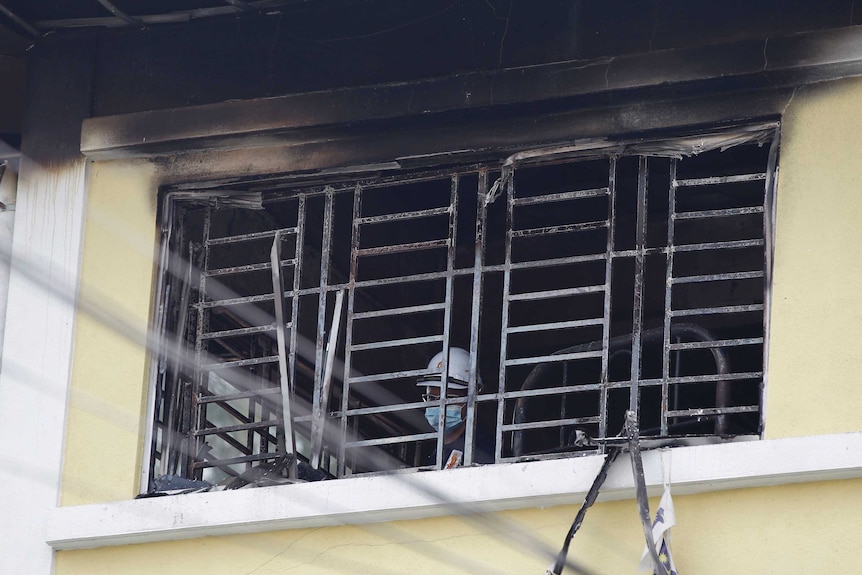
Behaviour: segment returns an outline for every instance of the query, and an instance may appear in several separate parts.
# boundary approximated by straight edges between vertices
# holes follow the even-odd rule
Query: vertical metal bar
[[[475,233],[475,245],[471,310],[470,343],[470,379],[468,383],[466,429],[465,444],[464,465],[468,466],[473,463],[474,455],[476,398],[478,391],[479,365],[478,361],[479,351],[480,315],[482,304],[482,286],[486,232],[486,226],[487,207],[485,201],[488,178],[487,168],[480,168],[478,176],[478,182]]]
[[[318,307],[317,330],[315,357],[314,384],[312,403],[312,422],[321,417],[321,389],[323,381],[323,369],[324,354],[328,285],[332,228],[333,192],[332,188],[327,188],[325,194],[320,265],[320,278],[318,290]]]
[[[602,331],[601,385],[599,415],[599,437],[607,437],[609,432],[607,428],[608,420],[609,351],[612,303],[611,288],[613,265],[615,218],[616,198],[616,174],[617,162],[616,158],[609,158],[608,187],[608,218],[605,266],[604,301]]]
[[[306,208],[306,195],[301,195],[298,200],[297,211],[297,230],[295,238],[295,245],[293,283],[293,292],[291,302],[291,324],[289,366],[290,393],[295,397],[296,375],[296,356],[298,332],[298,320],[300,299],[298,295],[301,286],[303,263]]]
[[[276,328],[278,351],[279,379],[280,383],[282,404],[282,423],[285,439],[283,455],[292,454],[288,470],[289,477],[294,480],[297,476],[296,444],[293,426],[293,412],[291,408],[291,402],[290,383],[288,377],[288,365],[286,343],[284,303],[283,297],[284,291],[284,285],[281,270],[281,233],[276,231],[270,254],[276,323]]]
[[[668,407],[670,367],[671,322],[672,300],[673,262],[674,253],[673,249],[675,230],[675,202],[677,187],[677,159],[670,159],[670,173],[668,193],[667,242],[665,274],[665,294],[663,327],[662,376],[661,394],[660,423],[660,433],[663,437],[668,434],[668,420],[667,415]],[[677,359],[677,368],[679,363]]]
[[[448,239],[446,287],[443,332],[444,354],[443,371],[441,379],[440,399],[441,409],[441,421],[438,429],[436,463],[436,468],[441,469],[443,464],[445,425],[445,401],[448,396],[448,374],[450,357],[451,335],[451,322],[453,302],[454,280],[454,269],[456,250],[457,228],[457,217],[459,178],[457,174],[451,177],[450,196],[449,228]]]
[[[362,188],[357,184],[354,191],[353,202],[351,254],[348,289],[347,319],[345,349],[345,358],[344,362],[345,368],[342,386],[340,432],[337,460],[337,477],[343,477],[347,470],[345,445],[348,435],[348,419],[347,412],[349,404],[350,385],[349,381],[352,370],[351,364],[352,360],[352,344],[355,292],[355,285],[358,269],[358,251],[360,243],[360,227]]]
[[[564,420],[567,415],[567,400],[568,394],[564,393],[561,396],[560,410],[559,415],[560,420]],[[569,383],[569,376],[570,366],[569,362],[565,362],[562,366],[563,371],[562,384],[563,387],[568,387]],[[561,424],[559,434],[559,447],[563,447],[565,444],[566,426]]]
[[[641,369],[641,336],[643,325],[643,312],[645,253],[646,242],[648,167],[647,157],[640,155],[639,160],[636,217],[635,275],[634,281],[633,316],[631,373],[631,386],[629,410],[639,415],[639,384]]]
[[[766,173],[764,207],[764,298],[763,321],[763,375],[760,386],[760,433],[762,434],[765,427],[766,410],[765,397],[765,387],[767,382],[771,315],[771,299],[774,257],[774,236],[776,212],[776,192],[779,173],[778,165],[780,134],[776,129],[770,148]]]
[[[499,463],[502,457],[503,435],[502,429],[505,411],[506,371],[507,345],[509,322],[509,294],[511,281],[512,249],[512,233],[514,225],[514,168],[508,181],[507,198],[506,233],[502,301],[501,334],[499,373],[499,382],[497,396],[497,407],[495,463]]]
[[[176,437],[175,426],[178,413],[181,408],[182,386],[180,358],[185,356],[185,331],[188,318],[190,289],[192,274],[193,246],[189,244],[189,255],[186,264],[186,272],[181,289],[181,294],[178,306],[180,316],[177,322],[177,332],[175,336],[173,357],[169,358],[166,376],[171,379],[165,381],[171,392],[166,395],[166,402],[165,409],[167,409],[166,425],[167,435],[163,448],[160,469],[162,475],[172,474],[176,473],[176,464],[170,464],[168,460],[174,460],[173,454]],[[169,256],[173,259],[180,259],[177,254]],[[164,331],[161,337],[164,341]]]
[[[333,366],[340,328],[341,317],[343,313],[344,295],[344,289],[337,292],[333,314],[326,351],[326,358],[321,390],[319,417],[312,420],[311,454],[311,466],[315,469],[319,468],[325,426],[328,409],[328,403]]]
[[[195,420],[187,436],[184,440],[185,445],[183,451],[185,455],[188,473],[191,478],[195,472],[193,464],[198,452],[198,443],[204,442],[203,438],[195,438],[194,432],[205,427],[207,404],[198,404],[197,399],[207,384],[204,380],[206,372],[196,369],[194,389],[192,395],[191,413],[195,414]],[[208,241],[211,229],[212,208],[207,207],[205,211],[202,236],[202,247],[203,253],[200,268],[198,303],[203,304],[206,298],[206,280],[209,262],[209,252]],[[199,366],[203,364],[204,345],[203,334],[209,331],[208,321],[209,313],[202,305],[198,305],[198,315],[195,350],[195,365]]]

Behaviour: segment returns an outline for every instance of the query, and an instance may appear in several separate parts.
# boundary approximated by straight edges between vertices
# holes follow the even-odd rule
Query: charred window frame
[[[466,405],[465,464],[474,462],[476,436],[492,437],[495,463],[598,453],[619,437],[626,408],[637,411],[643,440],[758,436],[762,430],[778,125],[769,123],[664,139],[563,146],[521,152],[500,162],[348,180],[340,176],[314,182],[278,177],[194,191],[163,193],[162,276],[156,323],[164,341],[155,364],[155,413],[148,467],[150,480],[162,474],[226,483],[238,477],[259,484],[296,478],[304,479],[441,467],[443,436],[425,424],[417,378],[428,374],[427,359],[453,345],[470,350],[473,366],[466,398],[442,397],[437,405]]]

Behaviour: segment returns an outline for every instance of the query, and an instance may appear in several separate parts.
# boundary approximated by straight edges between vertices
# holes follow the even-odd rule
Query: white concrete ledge
[[[56,550],[91,548],[218,535],[420,518],[432,516],[581,503],[603,461],[599,456],[584,457],[433,472],[350,478],[335,481],[154,498],[82,506],[54,508],[48,518],[46,542]],[[662,457],[668,465],[675,495],[789,483],[862,477],[862,432],[844,434],[675,448],[644,453],[645,476],[652,493],[657,493],[662,483]],[[612,468],[599,498],[606,500],[634,498],[633,480],[628,457],[622,455]]]

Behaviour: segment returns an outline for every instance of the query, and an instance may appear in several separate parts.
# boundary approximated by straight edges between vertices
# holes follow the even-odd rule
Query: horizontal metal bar
[[[499,463],[514,463],[530,461],[536,461],[558,459],[593,455],[600,452],[599,447],[585,449],[572,446],[570,449],[552,453],[534,454],[530,454],[514,457],[501,457]]]
[[[413,283],[425,281],[431,281],[439,279],[445,279],[448,277],[455,277],[459,275],[473,275],[473,270],[469,268],[465,268],[458,270],[426,273],[369,280],[355,281],[355,288],[374,287],[388,285],[395,285],[405,283]]]
[[[763,304],[752,304],[750,305],[723,306],[708,308],[700,308],[677,310],[671,310],[669,314],[673,317],[685,317],[699,315],[726,314],[735,313],[741,313],[759,311],[763,311],[764,307]]]
[[[425,312],[445,310],[446,303],[433,303],[420,305],[363,312],[353,312],[353,319],[357,320],[369,318],[374,318]]]
[[[599,254],[591,254],[559,258],[553,258],[545,260],[534,260],[523,262],[512,263],[507,266],[504,264],[497,266],[486,266],[484,271],[493,271],[518,270],[545,267],[554,267],[564,265],[597,261],[603,261],[607,259],[606,251]]]
[[[725,373],[726,374],[712,374],[692,376],[681,376],[668,378],[668,383],[673,385],[680,384],[705,383],[716,381],[729,381],[751,379],[760,379],[763,375],[763,371],[755,371],[753,372]]]
[[[363,248],[355,250],[356,256],[366,256],[383,255],[407,252],[427,250],[441,248],[449,246],[449,238],[403,244],[399,244],[368,248]]]
[[[210,309],[220,307],[226,307],[235,305],[239,305],[257,303],[268,301],[272,301],[274,297],[272,293],[264,294],[252,296],[244,296],[219,300],[212,300],[203,302],[195,305],[196,308],[203,309]]]
[[[764,271],[747,271],[745,272],[735,272],[729,273],[708,275],[688,276],[671,278],[671,284],[677,284],[696,283],[717,281],[738,280],[764,278]]]
[[[425,336],[369,343],[351,345],[350,348],[353,351],[358,351],[398,347],[428,343],[441,342],[445,339],[442,335],[434,335],[430,336]]]
[[[517,197],[512,199],[513,205],[518,206],[530,205],[544,203],[556,202],[574,199],[603,196],[608,194],[609,192],[607,187],[593,189],[581,190],[565,192],[527,197]]]
[[[276,327],[274,323],[269,325],[248,327],[244,328],[239,328],[201,334],[200,339],[203,340],[207,340],[226,337],[230,337],[275,331]],[[292,327],[292,323],[286,324],[286,329],[290,329]]]
[[[360,217],[355,220],[356,223],[363,224],[373,224],[422,218],[449,214],[451,210],[449,206],[399,213]]]
[[[762,213],[764,210],[763,206],[752,206],[750,207],[729,208],[698,211],[677,212],[672,216],[678,220],[701,219],[724,217]]]
[[[575,295],[591,293],[602,293],[606,290],[604,285],[588,286],[550,290],[538,292],[532,292],[517,294],[511,294],[507,297],[509,301],[530,301],[554,298]]]
[[[593,391],[601,389],[605,386],[599,382],[591,383],[563,386],[522,390],[508,391],[502,394],[502,399],[512,399],[516,398],[555,395],[568,394]]]
[[[416,378],[428,375],[438,374],[440,372],[425,368],[424,369],[410,370],[369,375],[348,377],[347,380],[350,385],[368,382],[393,380],[398,379],[403,379]]]
[[[764,239],[753,239],[751,240],[740,240],[708,243],[692,244],[674,245],[671,249],[675,252],[684,252],[714,250],[729,249],[739,249],[751,247],[764,246]]]
[[[721,415],[737,413],[755,412],[759,411],[759,406],[737,406],[735,407],[713,408],[705,408],[682,410],[667,410],[667,417],[686,417],[709,416]]]
[[[602,355],[602,350],[578,352],[571,353],[512,359],[508,359],[504,362],[507,367],[521,365],[530,365],[544,363],[558,363],[568,361],[601,357]]]
[[[674,184],[678,187],[686,187],[710,185],[765,180],[766,178],[766,173],[755,173],[751,174],[712,177],[676,180]]]
[[[553,330],[582,327],[597,325],[603,325],[604,318],[593,318],[595,319],[575,320],[565,321],[550,323],[538,324],[510,327],[506,329],[507,334]]]
[[[250,264],[238,266],[209,270],[201,274],[207,277],[213,277],[243,273],[255,271],[268,270],[272,268],[272,265],[269,261],[264,263]],[[295,265],[296,259],[293,258],[280,261],[282,266],[289,265]]]
[[[581,425],[599,423],[598,415],[589,417],[572,418],[514,424],[505,424],[501,427],[503,431],[513,431],[531,429],[540,429],[570,425]]]
[[[239,367],[277,362],[279,356],[275,355],[261,357],[217,363],[204,364],[200,366],[200,370],[211,371],[234,367]]]
[[[609,225],[607,221],[596,221],[592,222],[575,223],[556,226],[551,226],[518,230],[510,230],[510,234],[512,238],[521,238],[555,234],[578,232],[605,228]]]
[[[277,232],[283,235],[297,234],[297,227],[290,227],[288,228],[281,228],[276,230],[272,230],[229,236],[213,238],[208,238],[204,244],[207,246],[226,244],[262,239],[273,238]]]
[[[256,422],[253,422],[229,426],[216,427],[193,431],[193,436],[202,436],[239,431],[258,429],[275,426],[279,424],[281,420],[279,419]]]
[[[345,443],[345,448],[352,448],[395,444],[425,440],[436,439],[438,433],[424,433],[422,434],[418,434],[363,440],[354,441]]]
[[[410,403],[359,408],[352,409],[348,409],[346,413],[348,417],[384,413],[389,413],[401,411],[406,411],[416,409],[423,409],[430,405],[438,405],[438,401],[430,403],[422,401]],[[335,417],[339,417],[342,415],[340,411],[331,413],[330,416]],[[463,400],[459,403],[465,403],[466,398],[460,398]],[[447,401],[448,404],[456,402]]]
[[[197,462],[195,461],[193,465],[195,469],[207,468],[244,463],[255,461],[260,461],[270,459],[275,459],[281,456],[279,453],[259,453],[245,456],[225,459],[215,459]]]
[[[273,395],[280,394],[280,389],[276,387],[272,388],[266,388],[258,390],[219,395],[214,395],[200,396],[197,401],[199,404],[224,402],[249,398],[258,398]]]
[[[672,350],[680,350],[699,349],[748,345],[762,344],[764,341],[764,337],[756,337],[752,338],[743,338],[720,340],[671,343],[669,349]]]

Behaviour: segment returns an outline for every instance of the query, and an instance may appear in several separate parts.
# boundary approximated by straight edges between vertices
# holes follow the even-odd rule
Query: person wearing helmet
[[[445,359],[444,350],[431,358],[427,368],[435,372],[417,380],[417,386],[425,387],[425,391],[422,395],[423,401],[430,404],[425,410],[425,417],[429,424],[435,431],[439,431],[441,421],[444,427],[444,440],[443,467],[449,468],[461,465],[465,451],[466,411],[466,404],[450,405],[445,406],[445,414],[441,415],[441,407],[439,403],[443,376],[443,366]],[[453,347],[449,351],[446,392],[447,398],[466,397],[470,372],[470,355],[465,349]],[[473,462],[483,464],[494,463],[494,441],[477,427],[474,436]],[[476,391],[481,391],[483,386],[481,376],[478,372],[476,378]],[[436,451],[429,454],[427,464],[436,464]]]

